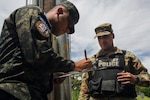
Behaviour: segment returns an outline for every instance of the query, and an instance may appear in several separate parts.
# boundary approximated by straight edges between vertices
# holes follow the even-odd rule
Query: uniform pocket
[[[101,91],[102,79],[101,77],[96,80],[90,80],[89,83],[89,92],[92,97],[96,97],[100,95]]]
[[[104,80],[102,83],[102,91],[115,91],[116,86],[114,85],[116,84],[115,80]]]

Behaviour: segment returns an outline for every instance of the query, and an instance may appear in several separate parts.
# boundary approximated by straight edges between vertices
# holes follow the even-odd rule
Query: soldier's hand
[[[63,82],[66,78],[67,77],[59,78],[58,77],[65,74],[64,72],[55,72],[57,73],[53,73],[53,75],[54,81],[53,79],[54,85],[57,85],[63,83]]]
[[[134,75],[129,72],[123,72],[125,71],[118,73],[118,77],[117,78],[120,83],[121,81],[121,84],[135,84],[136,82],[136,75]]]
[[[77,62],[75,62],[75,69],[73,70],[78,71],[79,71],[79,72],[86,68],[88,68],[92,66],[92,63],[89,59],[85,60],[87,59],[83,59]]]

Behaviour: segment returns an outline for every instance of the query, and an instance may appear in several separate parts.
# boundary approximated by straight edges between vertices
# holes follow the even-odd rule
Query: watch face
[[[136,76],[136,80],[135,83],[138,83],[140,80],[138,76]]]

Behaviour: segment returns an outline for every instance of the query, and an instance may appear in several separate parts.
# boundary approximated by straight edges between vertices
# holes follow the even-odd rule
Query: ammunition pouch
[[[89,93],[91,96],[96,98],[97,97],[113,96],[115,96],[115,95],[120,93],[123,89],[123,85],[120,84],[117,80],[117,73],[123,70],[121,69],[107,69],[103,70],[95,71],[95,76],[93,76],[93,77],[89,82]],[[109,73],[109,75],[107,74],[105,73]]]
[[[90,80],[89,83],[89,94],[93,97],[98,97],[101,93],[102,80],[101,76],[98,80]]]
[[[117,73],[121,72],[126,69],[125,66],[124,57],[125,51],[123,51],[123,54],[119,55],[121,54],[112,55],[108,57],[99,57],[97,63],[97,68],[98,68],[94,73],[94,75],[91,75],[91,73],[89,73],[89,85],[88,83],[89,89],[89,94],[90,96],[95,98],[104,97],[126,97],[133,98],[137,96],[136,94],[135,87],[134,85],[124,85],[117,81]]]

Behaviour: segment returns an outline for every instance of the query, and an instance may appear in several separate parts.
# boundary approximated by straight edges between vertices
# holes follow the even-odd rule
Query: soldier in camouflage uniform
[[[146,86],[150,86],[150,78],[146,68],[142,65],[141,61],[131,52],[130,51],[122,50],[116,47],[115,48],[113,43],[114,35],[114,34],[110,23],[106,23],[99,25],[95,30],[101,50],[96,54],[92,57],[90,58],[94,65],[96,66],[97,70],[89,72],[84,73],[82,76],[82,81],[81,88],[78,100],[136,100],[136,96],[135,85]]]
[[[83,69],[91,66],[91,61],[83,59],[77,62],[73,62],[72,60],[65,59],[53,51],[52,44],[52,35],[58,36],[66,33],[70,34],[74,33],[74,25],[78,22],[79,18],[79,14],[77,9],[74,4],[68,1],[61,3],[56,6],[50,10],[47,14],[42,11],[38,6],[29,5],[29,6],[22,7],[16,10],[6,19],[5,19],[0,38],[0,100],[47,100],[47,94],[52,91],[53,83],[53,73],[58,72],[67,72],[75,70],[76,71],[82,71]]]

